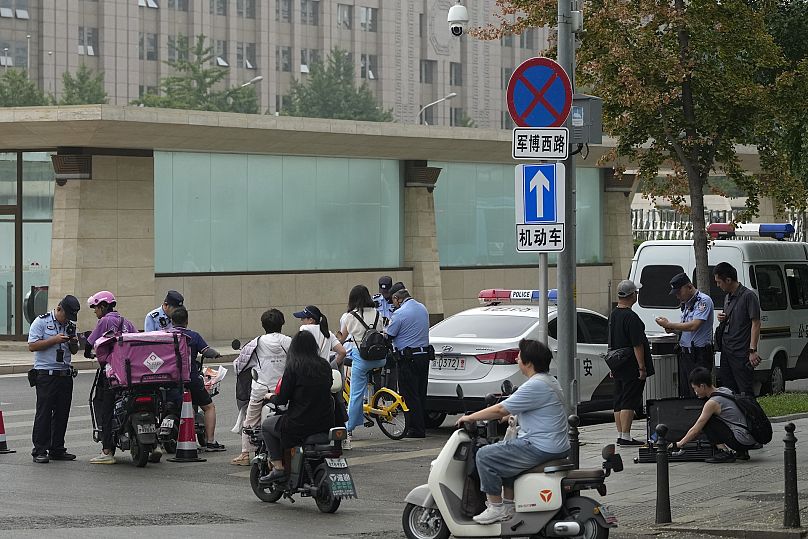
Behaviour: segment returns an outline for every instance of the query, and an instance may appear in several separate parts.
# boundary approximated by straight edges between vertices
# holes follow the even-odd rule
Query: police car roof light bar
[[[504,302],[522,301],[531,302],[539,302],[541,297],[541,290],[522,290],[500,289],[486,289],[480,291],[478,298],[479,302],[484,305],[497,305]],[[553,304],[557,304],[558,293],[558,289],[550,289],[547,293],[549,302]]]
[[[735,225],[728,223],[712,223],[707,228],[708,234],[714,239],[724,239],[736,237],[760,237],[773,238],[779,240],[794,237],[795,229],[790,223],[777,223],[773,224],[759,223],[747,223]]]

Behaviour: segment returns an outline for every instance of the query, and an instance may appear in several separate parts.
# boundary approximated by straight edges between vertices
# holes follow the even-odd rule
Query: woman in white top
[[[348,420],[346,427],[350,437],[354,428],[364,423],[363,406],[364,397],[367,390],[368,375],[371,370],[382,367],[387,363],[385,359],[373,361],[368,361],[362,358],[359,351],[359,347],[364,337],[368,327],[380,329],[381,323],[378,312],[366,286],[357,284],[349,293],[348,310],[345,326],[347,332],[346,339],[353,342],[354,346],[351,352],[351,376],[350,395],[348,409]]]
[[[293,313],[295,317],[301,319],[300,331],[308,331],[314,336],[318,346],[318,354],[327,361],[330,361],[331,352],[335,353],[334,363],[337,368],[340,368],[346,355],[345,349],[335,335],[329,331],[327,317],[323,315],[318,307],[309,304],[301,311]]]
[[[284,316],[278,309],[270,309],[262,314],[261,323],[266,333],[256,338],[245,346],[244,350],[253,349],[252,355],[256,355],[254,368],[258,371],[258,380],[252,380],[250,399],[243,424],[244,427],[254,427],[259,425],[261,421],[261,414],[264,404],[264,399],[269,397],[274,390],[285,369],[288,350],[292,339],[280,332],[285,321]],[[254,450],[248,436],[242,432],[242,453],[233,459],[230,464],[250,466],[250,452]]]

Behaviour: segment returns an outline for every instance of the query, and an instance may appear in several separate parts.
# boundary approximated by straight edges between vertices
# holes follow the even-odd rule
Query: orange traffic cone
[[[0,410],[0,454],[15,453],[17,451],[8,449],[6,438],[5,430],[2,413],[2,410]]]
[[[166,460],[173,462],[204,462],[207,460],[198,457],[198,452],[195,431],[194,416],[190,392],[185,390],[183,396],[183,400],[177,446],[175,456]]]

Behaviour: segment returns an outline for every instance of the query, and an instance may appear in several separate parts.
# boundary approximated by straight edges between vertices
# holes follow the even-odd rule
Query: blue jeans
[[[350,383],[350,391],[348,411],[348,421],[346,425],[348,432],[352,432],[357,427],[364,423],[363,406],[364,397],[367,392],[368,378],[368,373],[373,369],[380,368],[385,365],[386,360],[367,361],[361,358],[358,350],[355,347],[350,353],[352,359]]]
[[[509,486],[513,484],[512,478],[522,472],[547,461],[564,458],[568,455],[568,451],[561,453],[551,453],[545,452],[533,446],[526,440],[517,438],[485,446],[479,449],[476,455],[476,462],[481,484],[481,490],[486,494],[499,496],[502,492],[503,482]]]

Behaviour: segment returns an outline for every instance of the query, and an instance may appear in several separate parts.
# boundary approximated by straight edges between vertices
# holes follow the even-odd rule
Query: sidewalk
[[[0,346],[0,375],[25,373],[33,367],[33,354],[27,350],[27,343],[21,342],[2,342]],[[231,348],[231,342],[216,342],[208,343],[222,354],[221,359],[206,362],[206,365],[229,364],[234,360],[238,353]],[[73,357],[72,364],[77,370],[94,370],[99,366],[95,360],[90,360],[83,357],[83,353],[81,349],[78,354]]]
[[[752,451],[750,461],[727,464],[709,464],[700,462],[670,463],[670,487],[672,524],[655,526],[656,488],[656,464],[634,464],[637,449],[619,448],[625,467],[624,471],[610,476],[606,482],[609,493],[603,499],[618,517],[619,531],[651,534],[676,531],[686,534],[703,534],[745,538],[808,537],[808,431],[808,417],[792,420],[796,426],[798,483],[802,529],[788,530],[783,528],[783,492],[784,486],[783,453],[784,422],[773,423],[773,441],[760,450]],[[614,424],[606,424],[581,427],[581,467],[600,467],[602,461],[600,454],[603,445],[615,442]],[[634,436],[642,439],[646,422],[642,420],[634,423]],[[590,491],[585,495],[597,497],[596,493]]]

